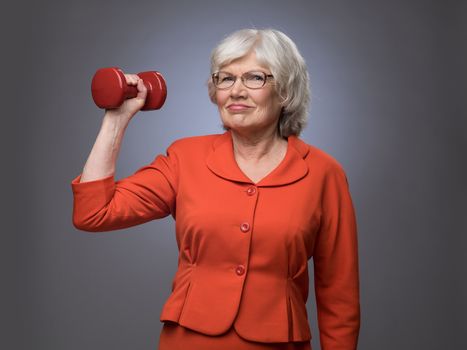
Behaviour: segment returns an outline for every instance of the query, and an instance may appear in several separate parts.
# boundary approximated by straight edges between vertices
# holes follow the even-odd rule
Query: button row
[[[236,274],[240,276],[244,274],[245,272],[245,266],[243,265],[238,265],[235,270]],[[249,231],[250,229],[250,224],[247,222],[245,222],[240,225],[240,230],[245,233]],[[252,186],[247,188],[246,192],[248,196],[252,196],[256,194],[257,190],[256,187]]]

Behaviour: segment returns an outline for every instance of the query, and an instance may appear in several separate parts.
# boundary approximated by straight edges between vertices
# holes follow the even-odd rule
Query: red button
[[[243,265],[239,265],[237,266],[235,272],[236,270],[237,275],[239,275],[239,276],[244,274],[245,272],[245,267]]]
[[[244,232],[248,232],[250,228],[250,226],[246,221],[244,224],[243,222],[240,226],[241,231]]]
[[[254,187],[249,187],[246,192],[247,192],[247,195],[251,196],[255,194],[256,192],[256,188]]]

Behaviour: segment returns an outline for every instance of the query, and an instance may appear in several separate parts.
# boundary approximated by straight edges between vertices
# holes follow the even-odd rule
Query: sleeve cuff
[[[71,181],[71,185],[72,189],[75,194],[82,193],[96,193],[96,191],[100,191],[104,190],[104,193],[108,194],[110,192],[114,189],[115,181],[114,174],[100,179],[83,182],[80,181],[82,174],[80,174]]]

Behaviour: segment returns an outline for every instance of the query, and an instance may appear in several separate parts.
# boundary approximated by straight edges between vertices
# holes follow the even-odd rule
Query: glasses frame
[[[240,79],[242,83],[246,88],[255,90],[263,88],[266,84],[269,78],[274,78],[273,74],[268,74],[264,72],[260,71],[258,71],[252,70],[254,71],[250,71],[243,73],[240,77]],[[239,77],[235,75],[229,73],[227,72],[220,71],[213,73],[211,76],[212,82],[217,90],[227,90],[233,87]],[[262,86],[253,88],[246,85],[245,82],[245,75],[251,73],[260,73],[264,74],[265,78]],[[216,80],[217,76],[221,73],[224,73],[229,75],[234,78],[233,79],[232,84],[228,87],[221,88],[216,84]]]

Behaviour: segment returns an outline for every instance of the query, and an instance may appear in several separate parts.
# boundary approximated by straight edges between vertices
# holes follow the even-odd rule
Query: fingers
[[[134,74],[124,74],[126,81],[128,85],[137,85],[139,80],[142,80],[138,75]]]
[[[138,92],[136,98],[141,99],[139,100],[145,101],[147,93],[147,89],[142,79],[140,81],[139,79],[137,86]]]
[[[138,97],[141,97],[139,98],[145,97],[146,93],[147,93],[147,89],[143,81],[138,75],[134,74],[124,74],[126,79],[127,84],[130,85],[137,86],[138,92]]]

